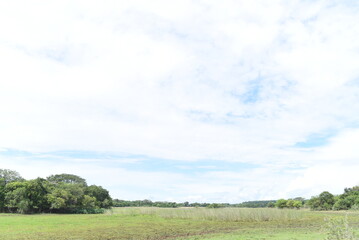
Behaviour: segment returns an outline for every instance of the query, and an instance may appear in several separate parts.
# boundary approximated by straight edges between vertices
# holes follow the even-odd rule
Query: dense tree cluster
[[[158,201],[154,202],[150,200],[144,199],[146,200],[133,200],[135,201],[124,200],[114,199],[113,202],[113,206],[116,207],[155,207],[168,208],[187,207],[194,207],[195,205],[199,207],[199,206],[204,207],[208,205],[210,205],[206,203],[204,204],[197,203],[191,204],[187,202],[181,203],[162,201]]]
[[[260,201],[249,201],[238,204],[237,203],[237,207],[250,208],[262,208],[270,206],[276,202],[275,200],[264,200]]]
[[[322,192],[320,195],[312,197],[307,203],[309,207],[313,210],[347,210],[351,209],[355,210],[359,210],[359,186],[356,186],[352,188],[348,188],[344,189],[344,193],[336,196],[326,191]]]
[[[277,200],[274,204],[272,203],[268,204],[268,207],[276,207],[280,209],[286,208],[293,209],[299,209],[303,206],[304,200],[304,199],[299,197],[297,198],[291,199],[285,200],[287,199],[281,199]]]
[[[7,212],[32,213],[52,212],[61,213],[102,213],[103,209],[112,207],[112,200],[108,191],[100,186],[93,185],[88,186],[85,179],[75,175],[69,174],[63,174],[51,175],[45,179],[41,178],[30,180],[25,180],[15,171],[4,169],[0,169],[0,212]]]
[[[171,202],[159,201],[153,202],[150,200],[134,200],[134,201],[114,199],[113,202],[113,206],[116,207],[161,207],[166,208],[189,207],[198,207],[219,208],[228,207],[251,208],[256,208],[265,207],[270,203],[275,203],[275,200],[261,201],[250,201],[236,204],[224,203],[196,203],[198,202],[193,203],[185,202],[181,203]]]

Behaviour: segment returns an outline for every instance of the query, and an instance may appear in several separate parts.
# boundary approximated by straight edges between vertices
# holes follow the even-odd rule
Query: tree
[[[97,202],[95,197],[87,196],[89,195],[84,195],[84,197],[82,201],[82,207],[86,208],[84,209],[90,209],[88,208],[92,209],[98,207],[96,206],[96,202]]]
[[[18,181],[22,181],[24,180],[20,175],[18,172],[12,170],[6,169],[0,169],[0,179],[3,179],[3,183],[6,185],[8,183]]]
[[[333,207],[334,210],[347,210],[359,205],[359,187],[357,186],[356,186],[352,188],[347,188],[345,189],[343,194],[339,195],[336,199],[335,203]]]
[[[283,199],[280,199],[276,201],[275,206],[280,209],[286,208],[287,206],[287,200]]]
[[[12,182],[7,184],[5,188],[5,205],[10,211],[15,210],[21,213],[28,213],[41,212],[45,209],[48,209],[49,205],[46,196],[49,191],[47,185],[47,183],[45,179],[38,178],[38,179],[28,181],[16,182]]]
[[[302,201],[296,200],[294,200],[294,202],[293,207],[297,209],[299,209],[303,206]]]
[[[69,192],[63,189],[55,188],[47,196],[48,201],[50,205],[50,209],[57,209],[55,210],[65,209],[66,207],[66,203],[69,198]]]
[[[108,208],[112,206],[112,200],[110,196],[108,191],[100,186],[92,185],[85,189],[85,194],[91,197],[94,197],[96,201],[96,206],[102,208]],[[146,201],[150,204],[152,205],[152,201],[148,200],[144,200]]]
[[[27,213],[29,210],[29,200],[26,196],[26,192],[27,182],[10,182],[12,183],[8,183],[5,187],[5,207],[11,212],[16,211],[20,213]]]
[[[57,175],[52,175],[48,177],[47,178],[48,181],[52,183],[64,183],[75,184],[79,184],[85,186],[87,186],[86,180],[76,175],[70,174],[55,174]]]
[[[308,202],[309,207],[313,210],[330,210],[332,209],[335,202],[335,198],[333,194],[329,193],[328,191],[324,191],[318,196],[312,197]]]
[[[5,182],[3,178],[0,178],[0,210],[1,212],[4,211],[5,203]]]
[[[4,178],[0,178],[0,212],[6,211],[10,212],[29,213],[52,212],[75,213],[101,213],[105,210],[102,208],[110,208],[112,205],[112,200],[107,190],[99,186],[94,185],[87,187],[86,181],[82,178],[78,176],[70,174],[66,174],[52,175],[46,179],[39,178],[27,181],[21,178],[16,172],[8,170],[2,170],[1,173]]]

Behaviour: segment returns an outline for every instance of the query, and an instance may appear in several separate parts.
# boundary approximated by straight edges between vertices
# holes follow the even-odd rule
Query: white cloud
[[[0,147],[39,152],[47,152],[59,150],[101,151],[142,155],[173,160],[195,161],[201,159],[247,162],[284,170],[288,167],[306,167],[310,173],[313,163],[319,169],[328,162],[353,163],[359,156],[353,145],[356,139],[359,104],[358,87],[353,81],[358,78],[359,48],[359,30],[353,23],[358,22],[357,8],[340,3],[316,1],[309,3],[298,1],[287,3],[279,1],[223,1],[219,3],[215,1],[157,1],[149,3],[142,1],[107,1],[101,4],[97,1],[70,1],[52,2],[2,1],[0,7]],[[288,184],[299,177],[281,173],[260,172],[249,173],[259,179],[252,184],[243,179],[253,190],[243,198],[288,195],[298,187],[295,183],[287,193],[281,192],[280,188],[271,188],[260,183],[273,178],[285,179]],[[311,141],[309,136],[329,130],[337,132],[327,146],[302,149],[293,147],[297,142]],[[215,199],[221,190],[238,193],[235,188],[225,189],[226,184],[213,181],[213,189],[202,194]],[[183,195],[199,197],[195,190]],[[238,183],[234,177],[226,183]],[[355,184],[347,177],[345,184]],[[262,194],[263,189],[272,189]],[[197,189],[208,189],[202,185]],[[299,175],[307,174],[304,169]]]

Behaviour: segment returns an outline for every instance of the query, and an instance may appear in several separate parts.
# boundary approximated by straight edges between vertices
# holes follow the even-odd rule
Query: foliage
[[[268,204],[272,205],[270,204],[274,203],[273,204],[277,201],[273,200],[263,200],[261,201],[248,201],[238,204],[234,204],[233,208],[234,207],[238,207],[251,208],[259,208],[268,207]]]
[[[335,196],[327,191],[323,191],[319,196],[312,197],[307,203],[311,210],[331,210],[333,207],[335,203]]]
[[[16,181],[22,181],[24,180],[20,175],[18,172],[12,170],[6,169],[0,169],[0,179],[2,179],[5,184]]]
[[[285,220],[284,219],[288,221],[301,219],[303,215],[303,212],[294,210],[286,209],[282,210],[265,208],[257,208],[253,209],[245,208],[207,208],[209,207],[201,208],[179,208],[175,209],[165,208],[141,207],[139,208],[118,208],[114,210],[117,214],[118,213],[129,215],[135,215],[139,214],[144,215],[157,215],[167,219],[175,218],[186,219],[190,219],[220,221],[248,222],[265,222],[272,221]]]
[[[325,224],[324,217],[333,216],[333,213],[324,212],[302,211],[287,209],[281,210],[277,209],[259,208],[255,209],[231,208],[210,209],[206,208],[152,208],[113,208],[100,215],[66,214],[39,214],[28,216],[13,214],[0,214],[0,239],[13,240],[63,240],[76,239],[97,240],[101,239],[112,240],[153,240],[157,239],[188,240],[202,240],[206,239],[217,240],[261,239],[274,240],[282,239],[311,240],[324,239],[324,231],[319,231],[318,227]],[[359,214],[353,213],[347,216],[350,222],[359,222]],[[335,216],[342,216],[343,212],[337,212]]]
[[[108,191],[100,186],[93,185],[87,186],[86,181],[82,178],[78,176],[70,174],[66,174],[52,175],[46,179],[39,178],[26,181],[20,175],[14,171],[8,170],[0,170],[3,177],[5,176],[7,180],[0,178],[0,212],[34,213],[53,212],[64,213],[102,213],[104,208],[110,208],[112,205],[112,200]]]
[[[353,229],[349,227],[347,214],[344,218],[334,218],[327,220],[326,229],[326,231],[327,235],[325,239],[328,240],[354,240],[358,239],[355,235]]]
[[[334,210],[348,210],[353,208],[353,206],[359,205],[359,187],[357,186],[356,186],[352,188],[346,188],[344,191],[344,193],[338,196],[335,203],[333,207]]]
[[[286,207],[292,209],[297,208],[295,209],[300,209],[302,206],[302,201],[290,199],[290,200],[287,201]]]
[[[185,202],[181,203],[171,202],[159,201],[153,202],[150,200],[144,199],[146,200],[137,200],[133,201],[125,200],[114,199],[113,202],[113,206],[116,207],[161,207],[166,208],[189,207],[207,207],[211,205],[211,203],[196,203],[198,202],[193,203]],[[250,201],[237,204],[221,203],[214,203],[220,206],[219,207],[223,208],[224,207],[229,207],[234,208],[232,207],[243,208],[260,208],[267,207],[268,203],[273,203],[274,205],[275,201],[273,200],[267,200],[263,201]]]
[[[280,209],[286,208],[287,206],[287,202],[288,200],[283,199],[279,199],[275,204],[276,207]]]
[[[274,204],[269,205],[268,207],[276,207],[280,209],[288,208],[291,209],[300,209],[303,205],[304,199],[302,198],[293,198],[295,199],[291,199],[285,200],[287,199],[281,199],[277,200]]]
[[[310,199],[307,203],[311,210],[355,210],[359,209],[359,186],[355,186],[351,188],[346,188],[344,189],[344,193],[336,196],[326,191],[321,193],[319,196],[315,196]]]
[[[210,204],[206,207],[209,208],[221,208],[222,206],[221,205],[216,203],[211,203],[213,204]]]
[[[58,184],[60,183],[77,184],[85,186],[87,186],[86,180],[78,176],[71,174],[55,174],[57,175],[52,175],[48,177],[47,178],[48,181],[52,183]]]

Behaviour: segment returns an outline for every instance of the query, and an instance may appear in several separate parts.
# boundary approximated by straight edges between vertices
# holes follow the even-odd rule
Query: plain
[[[152,208],[115,208],[103,214],[40,214],[30,215],[8,214],[0,214],[0,239],[37,239],[41,240],[46,239],[62,240],[66,239],[77,240],[87,240],[104,239],[113,240],[117,239],[136,240],[153,239],[200,240],[209,239],[213,240],[276,239],[294,239],[299,240],[324,239],[326,235],[326,219],[341,218],[347,214],[350,225],[358,230],[359,218],[359,212],[315,212],[306,210],[272,209],[254,209],[232,208],[211,209],[203,208],[180,208],[174,209]]]

